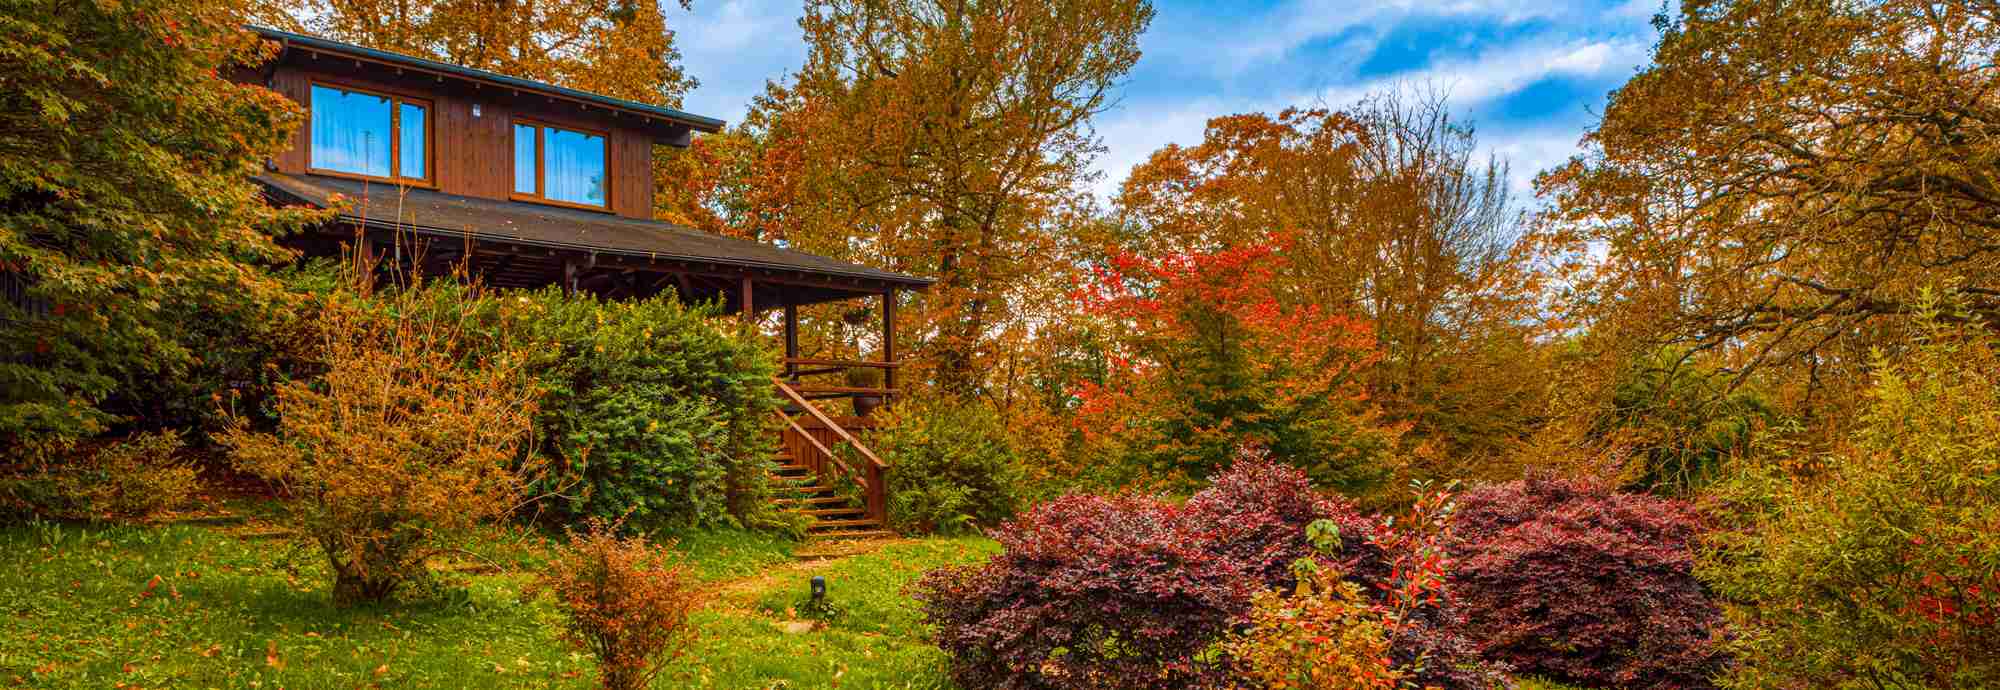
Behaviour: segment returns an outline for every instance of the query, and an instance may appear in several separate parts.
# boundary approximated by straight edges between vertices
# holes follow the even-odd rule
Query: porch
[[[513,288],[560,286],[570,294],[591,294],[607,299],[639,299],[670,292],[685,302],[712,302],[783,340],[783,357],[773,385],[779,400],[770,472],[778,505],[815,518],[812,533],[836,536],[885,534],[888,466],[863,440],[873,425],[864,417],[845,414],[829,401],[888,402],[898,393],[899,360],[894,326],[899,293],[926,288],[932,281],[746,240],[702,233],[666,223],[581,210],[484,199],[331,177],[271,173],[258,177],[272,203],[339,209],[335,223],[286,241],[309,256],[340,256],[343,246],[354,245],[376,259],[380,270],[443,276],[459,266],[489,286]],[[800,353],[799,308],[817,304],[866,301],[879,323],[877,357],[867,361],[806,357]],[[862,378],[880,382],[857,386],[844,379],[851,369],[880,373]]]

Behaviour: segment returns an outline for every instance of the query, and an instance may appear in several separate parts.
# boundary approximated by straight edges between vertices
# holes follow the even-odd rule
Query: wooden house
[[[652,157],[657,146],[687,147],[697,132],[719,132],[724,122],[676,110],[299,34],[259,28],[255,31],[281,48],[273,60],[244,77],[298,102],[309,114],[290,147],[258,177],[272,202],[339,209],[335,221],[294,241],[308,255],[336,255],[353,244],[378,260],[419,272],[441,272],[460,265],[490,286],[508,287],[560,286],[609,298],[645,297],[670,290],[685,301],[717,301],[749,318],[782,309],[786,374],[774,383],[786,410],[773,473],[797,492],[779,499],[819,519],[815,531],[865,535],[883,530],[886,466],[855,433],[867,420],[828,414],[817,402],[844,396],[887,398],[896,390],[895,305],[902,291],[923,289],[932,281],[752,241],[704,233],[653,219]],[[880,304],[882,359],[864,362],[800,358],[797,345],[797,308],[804,305],[864,299]],[[880,388],[807,384],[811,377],[839,374],[856,366],[882,369]],[[844,444],[855,448],[853,464],[832,449]]]

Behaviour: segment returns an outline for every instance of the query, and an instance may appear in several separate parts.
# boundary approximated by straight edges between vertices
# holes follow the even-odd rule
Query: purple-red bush
[[[1307,540],[1306,528],[1318,519],[1332,520],[1339,528],[1340,550],[1330,563],[1348,578],[1364,583],[1379,582],[1388,576],[1388,558],[1377,542],[1378,521],[1361,514],[1347,501],[1314,490],[1304,471],[1254,455],[1240,456],[1236,463],[1186,503],[1183,515],[1191,527],[1207,544],[1206,548],[1240,565],[1266,588],[1288,591],[1296,584],[1291,565],[1306,557],[1323,558]]]
[[[1487,658],[1510,664],[1521,672],[1599,687],[1672,689],[1713,687],[1709,677],[1723,668],[1713,637],[1722,625],[1722,616],[1693,574],[1694,555],[1691,548],[1700,528],[1697,514],[1686,503],[1648,495],[1628,494],[1570,481],[1516,482],[1474,489],[1461,497],[1451,549],[1457,563],[1450,582],[1467,615],[1467,630]]]
[[[960,686],[1003,689],[1216,687],[1228,683],[1232,662],[1218,643],[1248,625],[1254,592],[1290,592],[1296,583],[1291,564],[1312,557],[1346,575],[1377,604],[1404,590],[1390,573],[1397,568],[1413,573],[1420,558],[1392,555],[1388,546],[1416,542],[1384,538],[1377,523],[1336,498],[1316,493],[1300,470],[1258,458],[1244,458],[1180,508],[1146,497],[1071,496],[1038,506],[995,532],[1005,551],[982,566],[936,570],[913,588],[937,642],[952,658],[953,675]],[[1448,599],[1429,595],[1443,587],[1423,587],[1424,602],[1403,608],[1408,623],[1391,631],[1392,654],[1401,665],[1423,660],[1416,680],[1450,690],[1485,688],[1493,677],[1458,630]],[[1307,541],[1307,526],[1324,518],[1340,527],[1340,549],[1328,559]]]
[[[1003,690],[1070,688],[1115,688],[1152,689],[1218,687],[1227,681],[1227,664],[1204,653],[1244,614],[1255,585],[1235,563],[1209,550],[1185,527],[1178,508],[1146,497],[1100,497],[1083,495],[1050,501],[1003,525],[995,534],[1005,550],[983,566],[941,569],[928,574],[913,590],[939,646],[952,657],[952,674],[959,686]]]
[[[1222,554],[1272,590],[1289,593],[1297,584],[1291,564],[1309,556],[1358,586],[1378,610],[1394,609],[1398,621],[1388,628],[1392,659],[1420,686],[1458,690],[1495,687],[1505,682],[1483,662],[1475,646],[1462,632],[1464,621],[1441,575],[1449,566],[1441,541],[1450,519],[1447,494],[1430,494],[1399,530],[1390,530],[1373,517],[1363,515],[1343,499],[1315,491],[1305,473],[1291,466],[1248,454],[1187,502],[1183,516],[1213,552]],[[1323,518],[1338,527],[1339,549],[1331,554],[1320,553],[1308,540],[1306,527]]]

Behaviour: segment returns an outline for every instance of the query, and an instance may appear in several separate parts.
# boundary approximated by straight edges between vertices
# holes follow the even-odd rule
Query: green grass
[[[255,530],[185,526],[88,528],[32,526],[0,529],[0,658],[0,686],[164,688],[587,688],[595,681],[592,664],[554,638],[560,615],[544,601],[522,601],[518,592],[549,549],[548,537],[532,530],[498,530],[461,544],[445,560],[442,594],[426,601],[379,608],[337,609],[328,602],[326,573],[317,553],[285,540],[245,536]],[[820,564],[792,564],[790,541],[745,532],[690,532],[671,536],[701,577],[717,588],[714,604],[696,616],[698,639],[686,662],[661,678],[656,687],[749,688],[941,687],[943,654],[926,644],[902,586],[932,566],[977,559],[994,548],[983,540],[929,540],[896,545],[874,554]],[[787,602],[805,592],[805,577],[822,570],[849,615],[822,631],[787,632]]]

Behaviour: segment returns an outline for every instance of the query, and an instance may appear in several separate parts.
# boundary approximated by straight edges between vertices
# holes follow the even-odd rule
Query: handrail
[[[779,391],[847,443],[852,446],[877,469],[887,469],[888,465],[844,428],[813,405],[797,391],[780,379],[772,379]]]
[[[901,361],[886,362],[880,361],[848,360],[788,357],[783,359],[782,363],[798,365],[816,366],[857,367],[884,368],[896,368],[901,366]]]
[[[865,491],[868,487],[866,481],[860,474],[850,467],[836,454],[810,434],[791,417],[778,410],[773,413],[784,421],[794,432],[827,458],[836,466],[840,474]]]
[[[884,395],[893,395],[899,393],[898,389],[882,387],[825,386],[810,386],[803,385],[795,387],[795,391],[804,394],[824,393],[835,394]]]

